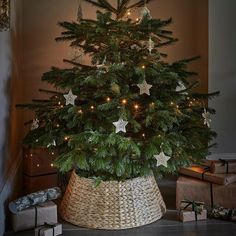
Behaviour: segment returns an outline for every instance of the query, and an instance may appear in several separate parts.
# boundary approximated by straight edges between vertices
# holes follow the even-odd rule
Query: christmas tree
[[[90,19],[83,19],[79,13],[79,22],[64,22],[60,23],[64,30],[57,41],[69,41],[71,46],[80,51],[91,59],[91,65],[79,63],[77,58],[64,60],[70,67],[66,69],[54,67],[43,75],[42,79],[55,87],[55,91],[47,90],[40,90],[49,94],[49,100],[33,100],[33,103],[21,105],[34,111],[35,115],[30,131],[25,138],[24,142],[33,146],[43,146],[53,150],[56,149],[58,154],[56,164],[62,172],[66,172],[74,168],[79,176],[108,180],[123,180],[150,174],[153,171],[161,175],[165,173],[175,173],[180,166],[198,162],[207,155],[210,142],[216,134],[210,127],[211,116],[215,111],[207,107],[207,99],[219,93],[201,94],[193,91],[197,84],[189,81],[196,73],[187,70],[187,66],[194,58],[168,63],[165,54],[161,52],[161,48],[177,41],[166,28],[171,23],[171,19],[165,20],[153,19],[147,6],[148,0],[118,0],[114,6],[107,0],[84,0],[98,8],[96,20]],[[142,10],[140,19],[133,20],[129,17],[132,10],[138,11]]]

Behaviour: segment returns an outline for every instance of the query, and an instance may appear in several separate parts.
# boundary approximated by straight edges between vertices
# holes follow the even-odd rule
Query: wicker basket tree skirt
[[[161,218],[166,213],[166,207],[156,182],[154,176],[136,178],[122,182],[114,181],[103,181],[98,187],[94,187],[94,180],[79,177],[75,172],[73,172],[60,207],[60,214],[63,219],[73,224],[84,227],[102,229],[111,229],[109,230],[131,228],[149,224]]]

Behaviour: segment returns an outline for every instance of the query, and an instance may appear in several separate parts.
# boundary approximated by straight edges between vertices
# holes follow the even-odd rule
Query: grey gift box
[[[54,224],[58,223],[57,214],[57,206],[54,202],[50,201],[49,201],[35,207],[31,207],[25,210],[19,212],[15,214],[12,214],[12,225],[13,229],[16,233],[18,231],[25,230],[35,228],[35,227],[44,225],[46,223],[50,223]]]
[[[39,227],[35,229],[35,236],[57,236],[62,234],[62,224],[56,224],[50,227],[47,226],[47,225]],[[54,235],[53,232],[53,227],[54,229]]]

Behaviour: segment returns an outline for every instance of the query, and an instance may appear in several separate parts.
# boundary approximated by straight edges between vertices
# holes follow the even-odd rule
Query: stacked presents
[[[14,201],[9,204],[9,210],[11,211],[12,223],[13,228],[15,232],[30,229],[35,229],[35,236],[56,236],[62,234],[62,225],[58,223],[57,206],[52,200],[57,199],[61,197],[61,192],[60,188],[56,187],[29,194]]]
[[[203,213],[203,219],[206,218],[204,209],[207,209],[209,214],[210,212],[215,217],[219,217],[226,219],[235,219],[235,215],[236,203],[235,199],[236,195],[236,159],[226,160],[223,155],[216,160],[206,160],[202,166],[198,166],[184,167],[180,168],[180,176],[177,181],[176,192],[176,204],[177,208],[181,213],[182,221],[187,221],[194,220],[197,216],[201,218]],[[193,215],[192,217],[186,212],[190,211],[190,206]],[[198,214],[194,215],[198,210]]]

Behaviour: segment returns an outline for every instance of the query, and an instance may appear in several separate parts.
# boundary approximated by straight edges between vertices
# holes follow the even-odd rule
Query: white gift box
[[[62,234],[62,224],[46,224],[43,226],[39,227],[35,229],[35,236],[57,236]]]

